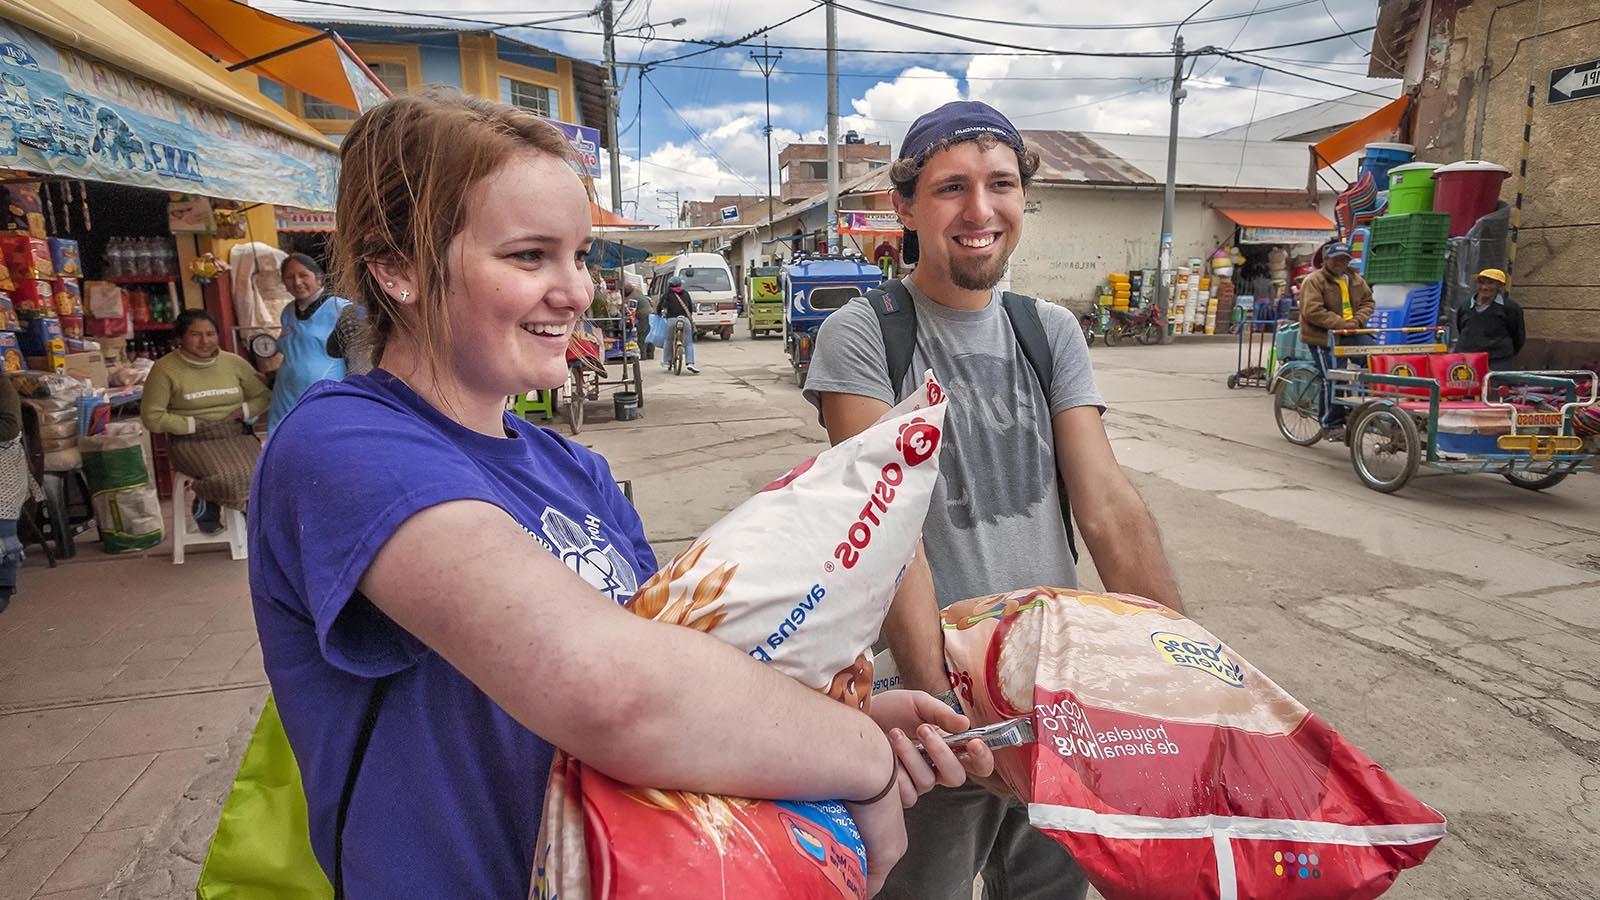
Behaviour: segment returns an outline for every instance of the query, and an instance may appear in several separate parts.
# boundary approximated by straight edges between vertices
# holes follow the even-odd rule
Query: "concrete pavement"
[[[1452,833],[1425,867],[1404,874],[1389,896],[1408,898],[1594,898],[1600,886],[1600,679],[1594,674],[1600,628],[1600,477],[1580,476],[1540,496],[1483,476],[1420,479],[1396,496],[1381,496],[1358,485],[1342,447],[1294,448],[1276,435],[1263,391],[1228,391],[1221,381],[1233,368],[1233,347],[1213,343],[1093,350],[1118,455],[1159,518],[1193,614],[1450,817]],[[198,553],[182,568],[163,557],[105,561],[90,547],[79,561],[52,572],[30,565],[17,603],[0,625],[0,897],[186,897],[263,692],[242,567],[218,553]],[[732,342],[700,342],[701,376],[670,378],[648,362],[645,418],[631,423],[610,422],[608,395],[579,439],[607,455],[618,478],[630,479],[651,539],[663,559],[776,475],[824,446],[824,434],[793,383],[778,340],[750,341],[742,333]]]

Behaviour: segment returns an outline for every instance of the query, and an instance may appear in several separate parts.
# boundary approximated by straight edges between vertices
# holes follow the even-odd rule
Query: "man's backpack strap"
[[[901,398],[902,385],[910,368],[916,343],[917,322],[914,302],[908,290],[900,280],[891,280],[866,294],[869,304],[877,316],[883,338],[890,388],[897,401]]]
[[[1054,362],[1054,356],[1034,299],[1006,291],[1002,296],[1002,304],[1024,356],[1034,373],[1042,392],[1047,417],[1051,406]],[[1067,487],[1060,474],[1059,463],[1057,459],[1056,470],[1061,511],[1069,548],[1076,563],[1079,555],[1076,545]],[[1054,446],[1052,425],[1052,446]]]

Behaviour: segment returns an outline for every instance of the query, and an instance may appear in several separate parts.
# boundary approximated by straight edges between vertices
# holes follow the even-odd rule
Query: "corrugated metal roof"
[[[1400,94],[1400,83],[1376,87],[1373,92],[1385,96],[1379,97],[1353,92],[1345,96],[1326,100],[1256,121],[1210,134],[1209,139],[1243,139],[1279,141],[1343,126],[1362,119],[1369,113],[1380,108]]]
[[[1110,151],[1083,132],[1031,130],[1022,132],[1024,139],[1037,147],[1041,156],[1041,167],[1036,179],[1045,182],[1115,184],[1149,184],[1157,182],[1151,176]],[[1164,172],[1161,179],[1164,184]]]
[[[1064,184],[1121,184],[1134,186],[1166,183],[1167,136],[1036,130],[1023,132],[1024,139],[1040,147],[1042,162],[1038,182]],[[1176,183],[1179,187],[1276,191],[1304,191],[1308,179],[1309,143],[1294,142],[1222,140],[1213,138],[1179,138]]]

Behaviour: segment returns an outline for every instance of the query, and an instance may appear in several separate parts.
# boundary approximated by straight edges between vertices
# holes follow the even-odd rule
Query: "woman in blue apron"
[[[313,258],[303,253],[294,253],[285,258],[281,268],[283,282],[295,301],[283,309],[278,345],[284,361],[275,374],[273,398],[269,411],[269,429],[283,419],[311,385],[320,380],[342,381],[347,372],[363,372],[370,367],[361,348],[359,310],[346,298],[329,295],[323,287],[324,271]]]

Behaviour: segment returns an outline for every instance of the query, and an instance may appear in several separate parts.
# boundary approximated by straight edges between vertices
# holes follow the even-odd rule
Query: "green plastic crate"
[[[1419,252],[1437,248],[1441,254],[1447,243],[1449,235],[1449,214],[1444,212],[1416,212],[1406,214],[1381,216],[1371,222],[1368,247],[1395,245],[1405,251]]]
[[[1370,284],[1419,283],[1434,283],[1442,280],[1445,267],[1445,255],[1442,251],[1436,254],[1394,253],[1386,255],[1376,254],[1369,255],[1365,262],[1364,279]]]

